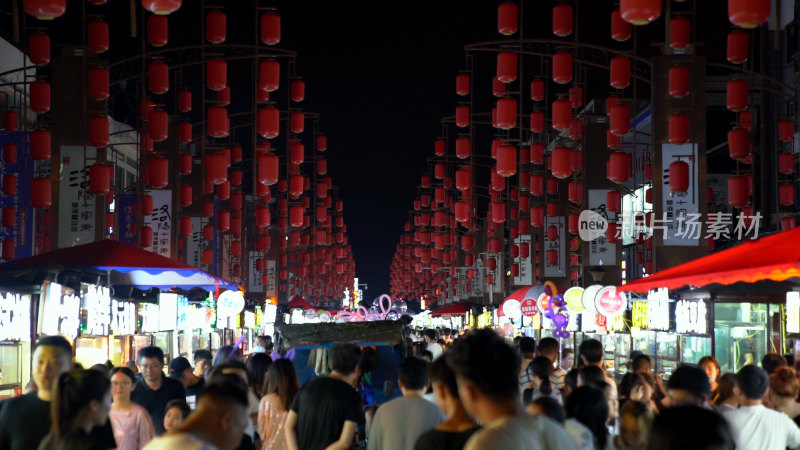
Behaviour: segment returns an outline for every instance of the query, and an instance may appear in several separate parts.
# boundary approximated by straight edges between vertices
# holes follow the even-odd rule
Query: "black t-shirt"
[[[480,427],[477,427],[460,432],[449,432],[432,429],[424,433],[417,439],[414,450],[461,450],[466,444],[469,439]]]
[[[337,441],[340,437],[345,421],[350,421],[360,424],[364,423],[364,417],[361,407],[361,397],[353,387],[343,381],[329,377],[320,377],[308,381],[298,393],[292,403],[291,408],[298,416],[296,429],[298,445],[301,450],[313,450],[324,449],[329,445]]]
[[[167,377],[162,375],[162,385],[156,392],[149,388],[143,378],[138,380],[131,397],[133,401],[147,410],[151,417],[156,433],[161,434],[165,432],[163,422],[166,404],[171,400],[175,399],[186,400],[186,395],[182,384],[176,380]]]
[[[199,400],[200,393],[203,388],[205,383],[204,379],[200,378],[198,382],[195,384],[184,388],[187,398],[191,396],[195,396],[195,403],[198,398]]]
[[[0,412],[0,449],[7,450],[24,450],[37,449],[43,439],[49,432],[51,427],[50,402],[40,400],[35,392],[21,396],[8,399]]]

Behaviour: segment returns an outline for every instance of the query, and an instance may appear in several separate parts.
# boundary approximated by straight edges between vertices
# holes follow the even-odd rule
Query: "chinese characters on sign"
[[[110,290],[106,287],[86,284],[82,286],[83,305],[87,313],[87,324],[85,334],[92,336],[104,336],[108,335],[109,327],[111,320],[110,313],[111,303]]]
[[[566,234],[565,221],[563,216],[556,217],[546,217],[545,224],[545,230],[552,226],[557,228],[557,238],[553,241],[549,241],[549,233],[545,233],[544,252],[545,255],[552,251],[557,252],[557,259],[556,264],[550,264],[549,258],[545,257],[544,278],[557,278],[566,276],[566,264],[565,260],[566,250]]]
[[[669,300],[668,289],[661,288],[649,292],[647,304],[648,308],[648,327],[650,330],[661,331],[665,331],[669,330]]]
[[[684,300],[679,300],[676,305],[675,320],[677,333],[684,333],[705,334],[708,332],[707,315],[707,306],[705,300],[694,301]]]
[[[141,303],[139,306],[139,314],[141,318],[141,333],[154,333],[159,331],[159,306],[151,303]]]
[[[131,335],[135,334],[136,329],[136,307],[134,303],[125,301],[112,300],[111,309],[111,330],[114,335]]]
[[[58,247],[63,248],[93,242],[95,238],[95,197],[89,189],[88,170],[85,164],[86,158],[92,159],[96,158],[96,148],[87,146],[84,153],[84,146],[61,146],[61,168],[59,186],[59,209],[58,214],[59,226]]]
[[[513,284],[517,286],[525,286],[533,284],[533,277],[532,259],[529,257],[522,257],[520,256],[513,261],[518,264],[519,270],[519,275],[514,277],[513,278]],[[513,241],[515,246],[519,247],[523,244],[531,245],[531,239],[530,235],[521,235]]]
[[[31,336],[30,323],[30,318],[31,296],[25,293],[25,295],[7,292],[9,293],[0,293],[0,341],[30,341]]]
[[[171,257],[171,240],[172,232],[171,228],[172,190],[150,190],[145,193],[153,197],[153,211],[151,215],[144,218],[143,222],[144,226],[149,226],[153,231],[153,243],[151,251],[162,256]]]
[[[47,283],[44,289],[44,299],[41,303],[39,313],[39,334],[54,335],[61,334],[70,339],[77,338],[80,326],[80,314],[81,300],[72,289],[66,288],[56,283]]]

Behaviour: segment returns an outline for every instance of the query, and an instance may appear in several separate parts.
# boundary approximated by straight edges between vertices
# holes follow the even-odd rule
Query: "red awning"
[[[305,301],[299,296],[295,296],[287,305],[291,308],[312,309],[316,309],[316,307]]]
[[[470,305],[466,303],[456,303],[454,304],[448,305],[441,308],[435,310],[431,312],[431,317],[439,317],[443,315],[458,315],[466,313],[470,309]]]
[[[800,227],[794,229],[774,234],[755,240],[749,240],[736,246],[659,272],[649,277],[635,280],[625,285],[617,287],[617,291],[628,291],[644,293],[657,288],[677,289],[688,285],[700,287],[712,284],[728,285],[739,282],[751,283],[763,280],[782,281],[795,277],[800,277]]]

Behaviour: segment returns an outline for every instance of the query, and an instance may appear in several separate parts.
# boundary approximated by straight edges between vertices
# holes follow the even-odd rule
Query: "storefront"
[[[32,295],[6,291],[0,293],[0,400],[13,396],[21,395],[30,377],[31,343],[31,315]]]
[[[747,303],[715,302],[713,306],[713,337],[714,355],[717,359],[723,372],[736,372],[744,366],[750,364],[759,364],[764,355],[771,352],[782,353],[782,305],[763,303]]]
[[[112,355],[109,335],[111,320],[111,303],[110,290],[106,287],[88,284],[81,284],[80,290],[81,304],[81,328],[80,335],[75,341],[75,360],[86,369],[96,364],[102,364],[111,359]]]
[[[137,319],[136,314],[136,306],[134,302],[116,299],[111,299],[111,322],[110,331],[112,334],[111,339],[111,360],[114,366],[122,366],[125,362],[137,359],[134,349],[134,336],[136,332]]]
[[[649,292],[646,299],[636,299],[631,302],[631,352],[637,351],[650,355],[653,365],[653,371],[663,377],[668,378],[677,367],[680,361],[679,344],[679,337],[670,325],[671,309],[670,299],[666,290],[657,290]],[[625,358],[629,358],[629,353]]]

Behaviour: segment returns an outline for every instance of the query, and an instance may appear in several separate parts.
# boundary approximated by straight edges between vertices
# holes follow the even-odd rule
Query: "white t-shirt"
[[[728,421],[731,426],[734,441],[738,450],[784,450],[788,447],[794,448],[800,445],[800,430],[793,420],[783,413],[769,409],[762,405],[742,406],[737,409],[725,411],[723,415]]]
[[[433,360],[435,360],[439,358],[443,353],[443,349],[441,345],[435,342],[432,342],[427,344],[427,350],[431,352],[433,356]]]
[[[468,450],[501,449],[530,450],[578,450],[574,440],[560,424],[546,417],[524,414],[517,416],[500,418],[474,433],[463,449]]]
[[[400,397],[384,404],[378,408],[373,419],[367,446],[368,450],[392,449],[397,450],[413,450],[415,443],[420,435],[444,421],[444,415],[438,406],[423,398],[415,397]]]
[[[219,450],[216,446],[204,442],[191,433],[177,433],[175,434],[169,434],[158,437],[149,442],[144,448],[144,450],[170,450],[174,449],[191,450]]]

